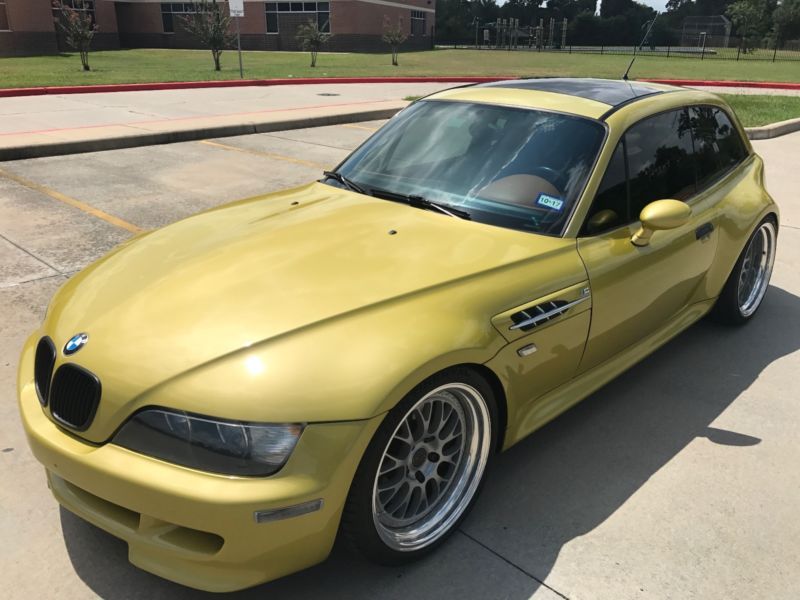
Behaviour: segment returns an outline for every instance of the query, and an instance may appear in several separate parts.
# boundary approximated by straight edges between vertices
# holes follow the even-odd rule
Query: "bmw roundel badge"
[[[75,353],[83,347],[88,341],[88,334],[84,333],[80,333],[73,336],[65,345],[62,352],[66,355],[70,355]]]

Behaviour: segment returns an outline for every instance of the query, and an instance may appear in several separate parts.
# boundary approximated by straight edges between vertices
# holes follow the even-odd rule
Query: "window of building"
[[[63,5],[76,11],[89,14],[91,17],[92,24],[95,24],[95,8],[93,0],[62,0]],[[55,17],[59,18],[61,13],[60,13],[59,9],[54,6],[53,11]],[[5,4],[8,0],[0,0],[0,4]],[[3,29],[1,22],[0,24],[0,29]]]
[[[161,7],[163,31],[166,33],[174,33],[175,20],[175,15],[185,15],[195,13],[196,8],[193,2],[182,2],[180,3],[161,3]]]
[[[7,15],[6,4],[6,0],[0,0],[0,31],[10,31],[10,26]]]
[[[162,21],[163,31],[166,33],[174,33],[175,29],[175,14],[186,14],[194,12],[194,5],[191,3],[162,3],[161,6]]]
[[[277,9],[277,4],[273,3],[269,4],[266,4],[266,34],[279,34],[278,16]]]
[[[330,20],[329,3],[325,2],[325,3],[319,2],[321,3],[317,3],[317,21],[319,29],[324,32],[330,33],[331,29],[330,24]]]
[[[423,11],[411,10],[411,16],[410,20],[411,34],[413,36],[422,36],[426,35],[426,13]]]
[[[329,2],[266,2],[267,34],[275,34],[279,33],[279,13],[306,13],[311,20],[316,13],[316,19],[319,29],[324,32],[330,32],[330,7]]]

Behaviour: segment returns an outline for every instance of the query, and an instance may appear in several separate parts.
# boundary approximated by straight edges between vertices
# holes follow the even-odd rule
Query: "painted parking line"
[[[274,153],[238,147],[222,143],[209,140],[201,140],[198,143],[231,151],[234,151],[292,163],[310,167],[316,169],[328,170],[330,166],[315,162],[291,157]]]
[[[55,200],[73,207],[115,226],[123,229],[135,234],[145,230],[137,226],[97,208],[48,187],[2,169],[0,169],[0,176],[16,183],[28,189],[45,195]]]
[[[340,126],[349,128],[369,131],[373,132],[378,131],[379,128],[374,128],[361,125],[349,124],[340,124]]]

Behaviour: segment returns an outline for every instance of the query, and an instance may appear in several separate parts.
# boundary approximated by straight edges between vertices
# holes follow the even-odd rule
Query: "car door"
[[[592,368],[655,332],[680,315],[686,307],[705,298],[705,276],[713,262],[717,239],[713,223],[718,198],[713,195],[698,195],[690,110],[683,108],[658,114],[637,122],[625,132],[608,166],[576,246],[588,272],[592,296],[592,316],[589,336],[579,372]],[[685,201],[692,207],[692,216],[686,224],[674,229],[655,232],[647,246],[639,247],[631,243],[631,237],[639,228],[639,212],[652,201],[671,198]]]

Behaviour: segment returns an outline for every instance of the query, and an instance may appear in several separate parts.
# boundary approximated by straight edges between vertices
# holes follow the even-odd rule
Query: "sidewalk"
[[[409,103],[402,98],[427,94],[461,84],[453,81],[434,83],[328,83],[296,85],[232,87],[44,95],[0,98],[0,161],[43,157],[293,129],[389,118]],[[780,124],[747,130],[752,139],[765,139],[797,130],[800,126],[796,119]],[[698,87],[712,92],[798,94],[795,90],[753,90],[746,88]]]
[[[366,84],[322,84],[269,87],[218,88],[56,95],[0,98],[0,160],[12,160],[201,139],[388,118],[406,105],[403,97],[424,95],[453,86],[458,83],[370,83]]]

